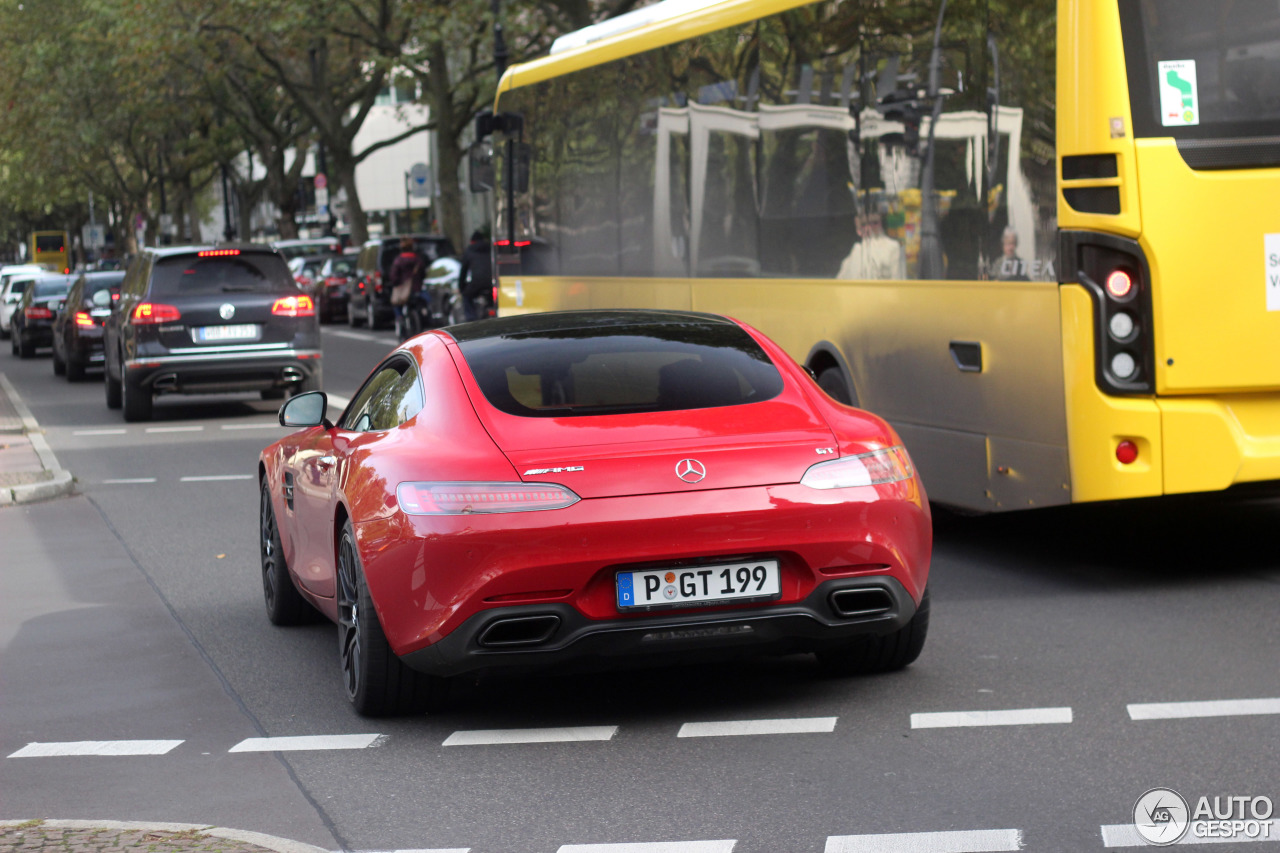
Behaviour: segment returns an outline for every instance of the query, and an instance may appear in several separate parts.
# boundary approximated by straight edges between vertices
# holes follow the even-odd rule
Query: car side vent
[[[1119,187],[1076,187],[1063,189],[1064,196],[1069,206],[1077,212],[1081,213],[1111,215],[1119,215],[1121,211]]]
[[[1062,178],[1067,181],[1109,179],[1118,177],[1116,154],[1104,154],[1102,155],[1086,155],[1064,156],[1062,160]]]

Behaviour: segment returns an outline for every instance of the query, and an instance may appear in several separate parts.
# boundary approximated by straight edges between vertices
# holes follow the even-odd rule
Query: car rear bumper
[[[156,393],[206,393],[266,390],[304,382],[319,387],[322,369],[321,350],[287,348],[234,352],[209,352],[136,358],[127,360],[125,366],[129,379]]]
[[[837,579],[820,584],[802,602],[731,612],[717,612],[688,615],[670,612],[639,618],[589,620],[569,604],[526,605],[491,609],[475,615],[443,640],[403,657],[406,664],[417,671],[446,676],[481,670],[549,670],[590,671],[619,667],[712,661],[740,656],[810,652],[842,644],[860,636],[885,634],[903,627],[915,615],[917,604],[899,582],[892,577]],[[885,605],[863,615],[842,615],[836,609],[834,593],[866,592]]]

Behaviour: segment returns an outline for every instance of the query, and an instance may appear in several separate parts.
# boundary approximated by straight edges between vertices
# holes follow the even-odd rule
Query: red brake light
[[[1124,299],[1129,296],[1132,291],[1133,283],[1131,276],[1124,270],[1117,269],[1110,273],[1106,281],[1106,289],[1111,296],[1118,300]]]
[[[181,320],[181,312],[174,306],[164,304],[142,303],[136,306],[132,316],[133,323],[139,325],[157,324]]]
[[[304,295],[283,297],[276,300],[272,306],[272,314],[278,316],[295,317],[314,316],[315,312],[314,302],[310,296]]]
[[[25,309],[24,314],[27,319],[52,319],[54,315],[50,308],[39,306],[33,306]]]
[[[203,250],[198,252],[198,257],[209,257],[232,256],[238,256],[241,252],[237,249],[218,249],[216,250]]]
[[[75,314],[74,321],[77,326],[91,327],[95,325],[94,321],[89,313],[84,311],[80,311]]]

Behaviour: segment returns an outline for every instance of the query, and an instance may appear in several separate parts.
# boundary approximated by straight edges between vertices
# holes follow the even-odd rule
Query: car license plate
[[[251,340],[256,339],[259,333],[257,324],[238,324],[207,327],[198,327],[193,329],[195,342],[213,342]]]
[[[764,559],[721,564],[622,572],[617,575],[617,597],[619,610],[665,608],[772,598],[780,596],[780,574],[778,560]]]

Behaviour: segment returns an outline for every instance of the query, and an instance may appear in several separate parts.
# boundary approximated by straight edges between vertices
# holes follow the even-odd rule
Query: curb
[[[72,494],[74,490],[74,478],[70,472],[62,468],[33,415],[6,376],[0,372],[0,392],[6,396],[22,422],[22,428],[41,462],[43,468],[52,475],[50,479],[34,483],[11,486],[0,488],[0,507],[44,501]]]
[[[187,834],[212,839],[221,839],[252,845],[274,853],[331,853],[331,851],[305,843],[256,832],[199,824],[135,822],[131,821],[49,820],[34,819],[30,820],[0,820],[0,828],[26,826],[35,829],[75,830]]]

